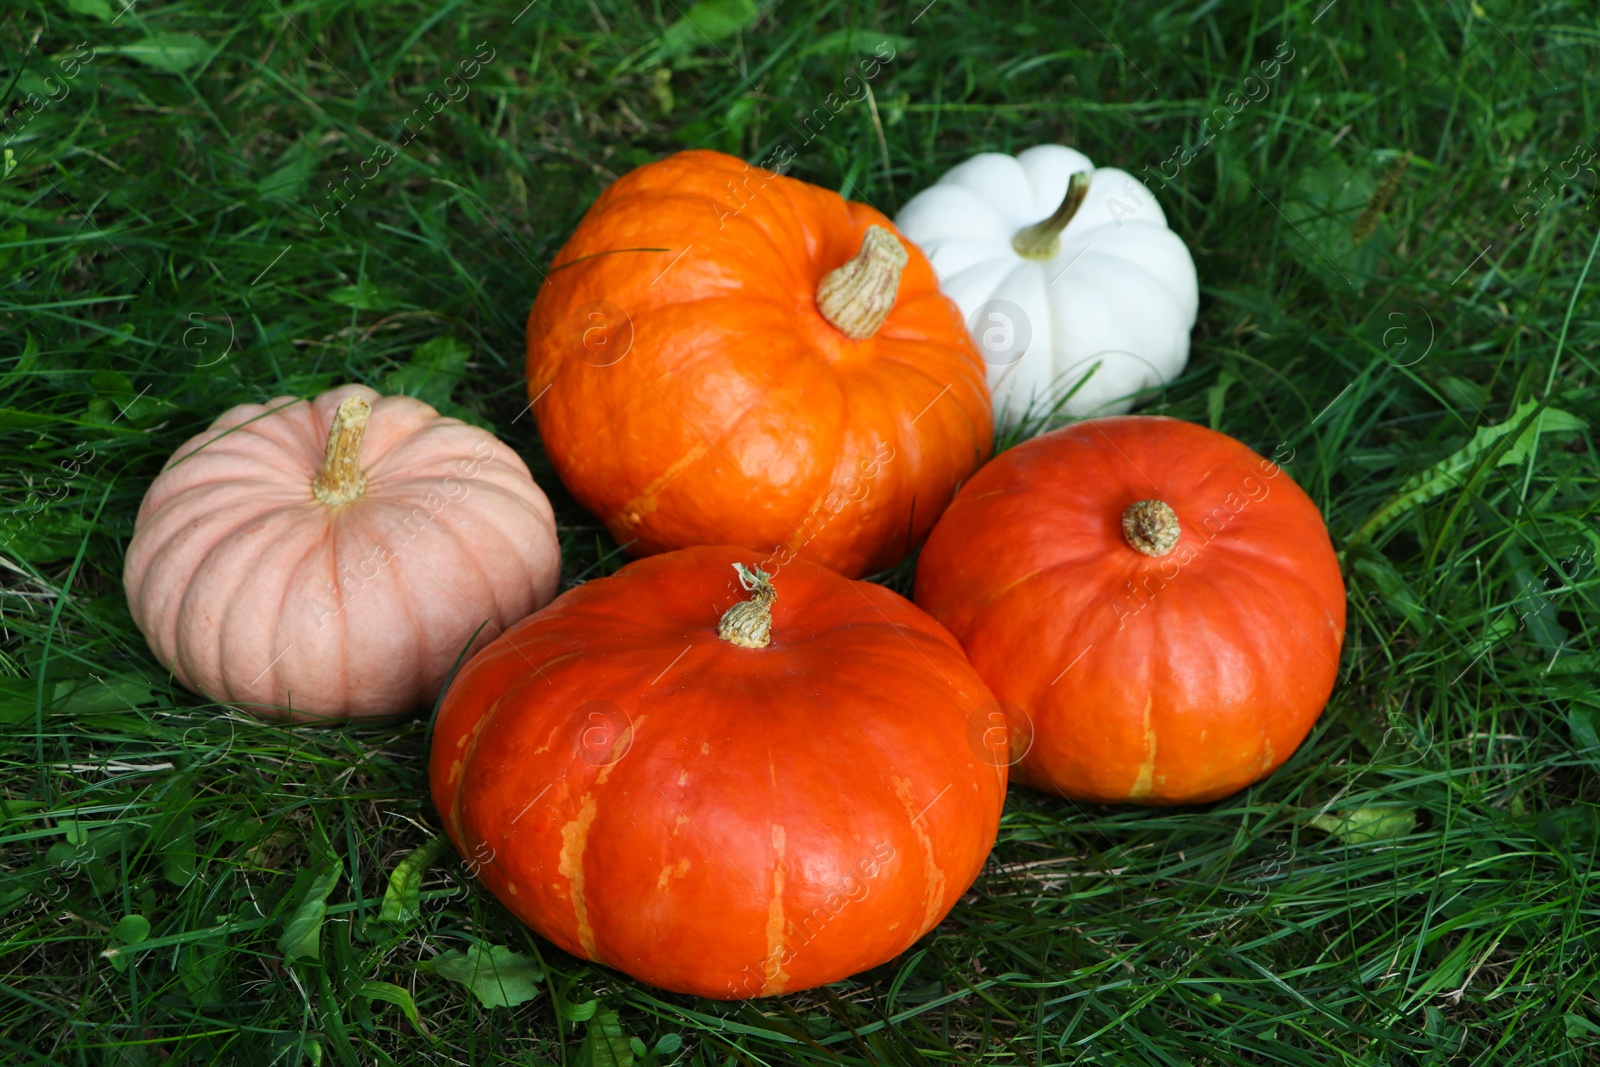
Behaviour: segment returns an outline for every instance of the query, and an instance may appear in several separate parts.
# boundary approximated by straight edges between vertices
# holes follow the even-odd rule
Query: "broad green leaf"
[[[397,1006],[416,1029],[420,1032],[427,1033],[421,1022],[413,999],[409,992],[397,984],[373,980],[363,980],[349,984],[348,990],[352,995],[380,1000]]]
[[[110,21],[115,15],[110,0],[62,0],[64,6],[69,10],[75,13],[88,15],[101,21]]]
[[[0,269],[4,268],[10,261],[16,249],[26,238],[26,226],[19,223],[0,231]],[[28,334],[29,347],[36,349],[36,345]]]
[[[163,875],[169,883],[180,888],[187,887],[196,877],[195,857],[196,849],[193,814],[183,811],[172,817],[162,829],[161,837],[156,846],[161,850]]]
[[[1357,845],[1404,836],[1414,829],[1417,816],[1415,806],[1387,805],[1375,805],[1366,807],[1317,815],[1308,820],[1311,826],[1339,839],[1346,845]]]
[[[224,1003],[221,981],[226,969],[227,934],[213,934],[182,945],[177,958],[177,975],[193,1003],[202,1007],[216,1007]]]
[[[307,1062],[313,1067],[321,1067],[324,1061],[324,1050],[320,1041],[314,1037],[297,1033],[280,1032],[271,1036],[269,1047],[270,1054],[266,1062],[273,1067],[303,1067]]]
[[[661,55],[673,56],[726,39],[746,27],[758,17],[760,10],[755,0],[700,0],[666,30],[661,41]]]
[[[62,421],[53,416],[33,413],[9,408],[0,408],[0,432],[10,431]]]
[[[126,915],[114,925],[110,931],[114,944],[101,953],[102,957],[109,959],[118,972],[125,971],[130,958],[122,952],[123,948],[141,943],[147,939],[151,930],[149,919],[137,914]]]
[[[1574,706],[1568,712],[1567,719],[1574,746],[1581,754],[1585,755],[1596,768],[1600,770],[1600,716],[1594,709]]]
[[[71,877],[80,869],[87,874],[96,889],[103,892],[109,891],[122,877],[120,863],[111,861],[126,849],[133,849],[148,831],[143,824],[128,819],[97,830],[86,830],[85,825],[66,820],[60,820],[67,839],[56,842],[46,851],[45,862],[61,871],[64,877]]]
[[[1527,400],[1503,423],[1479,428],[1470,441],[1452,455],[1407,479],[1396,494],[1374,511],[1351,538],[1349,544],[1361,543],[1400,517],[1450,490],[1466,484],[1466,474],[1479,466],[1483,459],[1504,444],[1495,461],[1496,466],[1524,463],[1540,434],[1582,431],[1588,426],[1586,421],[1565,411],[1551,408],[1535,415],[1540,401]]]
[[[588,1023],[584,1040],[578,1052],[577,1063],[580,1067],[631,1067],[635,1060],[635,1050],[632,1043],[623,1035],[618,1011],[611,1008],[600,1008]]]
[[[1571,804],[1544,810],[1531,818],[1531,828],[1534,834],[1559,854],[1567,856],[1582,856],[1591,853],[1600,837],[1600,810],[1590,804]]]
[[[421,917],[420,889],[423,876],[427,869],[447,847],[447,838],[440,834],[413,851],[392,871],[380,909],[379,920],[386,923],[410,925]]]
[[[1430,629],[1433,614],[1390,561],[1371,546],[1357,545],[1348,550],[1347,559],[1355,573],[1371,581],[1383,601],[1403,616],[1405,622],[1415,628],[1425,632]]]
[[[103,680],[95,678],[71,679],[56,682],[53,688],[46,691],[52,693],[51,713],[79,716],[108,712],[123,712],[154,702],[155,697],[148,685],[140,681],[112,676]]]
[[[332,303],[367,311],[384,311],[391,310],[399,306],[399,298],[396,294],[369,281],[364,280],[354,285],[336,288],[328,294],[328,298]]]
[[[1381,252],[1387,245],[1387,235],[1377,235],[1358,245],[1351,235],[1376,190],[1377,182],[1369,171],[1335,164],[1304,168],[1293,181],[1283,204],[1283,215],[1292,228],[1282,236],[1289,250],[1301,264],[1332,287],[1360,286],[1374,275],[1381,263]]]
[[[154,34],[132,44],[106,49],[110,52],[127,56],[153,68],[170,73],[180,73],[198,66],[207,56],[210,48],[202,39],[194,35],[180,32],[163,32]]]
[[[285,925],[284,934],[279,938],[278,946],[285,959],[290,961],[300,958],[321,959],[320,932],[327,910],[326,900],[339,880],[341,867],[335,865],[313,880],[294,914]]]
[[[600,1006],[601,1001],[597,999],[578,1003],[569,1003],[560,1009],[559,1014],[563,1019],[573,1022],[585,1022],[592,1018]]]
[[[884,63],[886,57],[897,57],[900,52],[913,47],[913,39],[905,36],[885,33],[860,28],[852,29],[847,28],[825,34],[801,49],[800,56],[823,55],[835,55],[867,61],[874,59]]]
[[[413,396],[438,409],[449,402],[454,390],[464,376],[466,365],[472,354],[472,348],[452,337],[447,335],[432,339],[416,347],[407,365],[387,375],[383,383],[383,392]]]
[[[120,944],[127,945],[137,944],[147,939],[151,929],[151,925],[148,919],[138,914],[126,915],[112,927],[111,934]]]
[[[298,141],[279,157],[276,168],[255,183],[258,195],[268,199],[293,199],[303,194],[314,165],[314,157],[307,139]]]
[[[450,949],[431,960],[427,967],[439,976],[466,986],[484,1007],[514,1007],[539,996],[543,973],[534,962],[503,946],[474,944],[464,953]]]

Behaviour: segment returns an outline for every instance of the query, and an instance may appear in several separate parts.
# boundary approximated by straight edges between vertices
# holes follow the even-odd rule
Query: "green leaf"
[[[194,880],[196,873],[195,861],[196,847],[193,816],[187,810],[176,814],[164,825],[157,847],[161,850],[163,876],[169,883],[180,888],[186,887]]]
[[[1356,809],[1339,811],[1314,816],[1308,821],[1311,826],[1339,839],[1346,845],[1357,845],[1404,836],[1414,829],[1417,817],[1415,806],[1387,805],[1374,805]]]
[[[473,353],[470,347],[446,334],[430,340],[416,347],[407,365],[387,375],[382,384],[382,391],[412,396],[438,409],[449,403],[452,393],[464,376],[466,365]]]
[[[379,920],[386,923],[409,925],[421,917],[420,887],[425,871],[447,847],[448,841],[442,834],[412,851],[392,872],[380,909]]]
[[[226,958],[227,934],[213,934],[183,944],[177,958],[177,975],[193,1003],[202,1007],[217,1007],[224,1003],[221,979],[228,968]]]
[[[1347,555],[1351,570],[1372,582],[1384,602],[1401,614],[1405,622],[1420,631],[1428,632],[1433,615],[1406,580],[1387,558],[1370,546],[1358,545],[1351,548]]]
[[[26,226],[19,223],[0,231],[0,269],[4,268],[10,261],[17,247],[26,240]],[[28,337],[29,345],[36,353],[36,346],[30,333]]]
[[[543,973],[534,962],[503,946],[474,944],[464,953],[450,949],[428,962],[427,968],[442,977],[466,986],[484,1007],[514,1007],[539,996]]]
[[[68,820],[59,820],[67,839],[55,843],[46,852],[45,863],[69,873],[81,867],[98,891],[107,892],[121,879],[121,864],[107,862],[113,857],[117,857],[126,849],[133,849],[147,833],[147,828],[141,823],[125,820],[101,829],[87,830],[83,824]]]
[[[95,678],[69,679],[56,682],[53,689],[47,689],[51,694],[51,714],[85,716],[100,713],[128,711],[154,702],[156,698],[148,685],[140,681],[114,677],[106,680]]]
[[[657,1042],[654,1051],[656,1055],[670,1055],[678,1051],[682,1046],[682,1036],[676,1033],[669,1033],[660,1038]]]
[[[1575,804],[1557,807],[1540,812],[1529,820],[1532,833],[1558,854],[1568,856],[1581,856],[1590,853],[1600,839],[1600,809],[1591,804]]]
[[[394,292],[380,287],[369,281],[364,280],[354,285],[337,288],[328,294],[328,298],[332,303],[367,311],[382,311],[393,310],[399,306],[399,298]]]
[[[272,1036],[269,1045],[269,1055],[266,1061],[272,1067],[299,1067],[308,1062],[314,1067],[321,1067],[324,1060],[324,1050],[320,1041],[314,1037],[297,1033],[280,1032]]]
[[[341,868],[335,865],[312,881],[294,914],[286,924],[277,946],[285,959],[290,961],[305,957],[321,960],[320,932],[327,910],[327,899],[339,880]]]
[[[151,35],[131,44],[107,49],[107,51],[127,56],[155,69],[170,73],[181,73],[197,66],[207,58],[209,48],[203,40],[195,35],[178,32],[162,32]]]
[[[147,918],[137,914],[126,915],[114,925],[111,931],[112,937],[119,943],[123,945],[131,945],[139,943],[147,939],[152,926]]]
[[[761,10],[754,0],[700,0],[666,30],[661,41],[661,55],[674,56],[728,38],[755,21]]]
[[[899,52],[911,48],[914,43],[913,38],[859,28],[846,28],[825,34],[804,47],[798,54],[802,57],[817,55],[855,57],[865,61],[876,57],[881,63],[883,55],[898,56]]]
[[[276,168],[256,183],[256,191],[262,197],[268,199],[295,199],[303,194],[315,163],[314,155],[307,140],[303,139],[294,144],[278,158]]]
[[[623,1036],[618,1010],[610,1008],[602,1008],[596,1012],[593,1018],[588,1022],[584,1040],[579,1050],[576,1061],[579,1067],[631,1067],[635,1060],[635,1050],[629,1040]]]
[[[1574,746],[1581,754],[1585,754],[1591,763],[1600,771],[1600,728],[1600,714],[1591,708],[1574,707],[1569,710],[1567,719]]]
[[[1469,442],[1455,453],[1407,479],[1393,496],[1373,512],[1350,539],[1349,544],[1361,543],[1400,517],[1450,490],[1466,484],[1465,475],[1477,467],[1482,459],[1504,444],[1495,461],[1496,466],[1524,463],[1540,434],[1582,431],[1588,425],[1585,420],[1562,410],[1550,408],[1536,414],[1540,401],[1529,400],[1522,403],[1503,423],[1479,428]]]
[[[397,984],[373,980],[363,980],[349,984],[348,990],[352,995],[380,1000],[398,1007],[413,1026],[420,1032],[428,1034],[421,1022],[413,999],[407,990]]]
[[[75,13],[88,15],[101,21],[110,21],[114,16],[110,0],[62,0],[63,6]]]
[[[1292,226],[1284,238],[1289,250],[1309,271],[1331,286],[1360,285],[1376,274],[1387,239],[1374,237],[1357,246],[1351,234],[1377,188],[1377,182],[1369,171],[1338,164],[1305,168],[1295,177],[1283,205],[1283,216]]]
[[[126,915],[114,925],[110,931],[114,944],[101,953],[102,957],[109,959],[116,970],[120,973],[126,969],[130,958],[121,949],[145,941],[150,934],[151,926],[149,920],[138,914]]]

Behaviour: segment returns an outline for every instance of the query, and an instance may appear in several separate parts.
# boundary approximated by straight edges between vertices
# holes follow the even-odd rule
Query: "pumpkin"
[[[923,248],[942,280],[944,291],[959,305],[986,360],[997,419],[1013,424],[1031,409],[1036,415],[1066,397],[1064,410],[1077,417],[1128,411],[1139,393],[1173,380],[1184,368],[1199,304],[1194,263],[1182,240],[1172,233],[1154,196],[1138,179],[1118,168],[1097,168],[1079,151],[1058,145],[1039,145],[1014,156],[986,152],[961,163],[907,202],[895,220],[904,234]]]
[[[441,701],[430,761],[431,794],[465,863],[511,912],[562,949],[669,990],[726,1000],[790,992],[837,980],[895,957],[940,921],[977,875],[996,836],[1007,767],[973,740],[995,703],[951,636],[910,602],[888,590],[798,559],[773,577],[748,564],[752,553],[732,546],[699,546],[632,562],[612,576],[581,584],[495,641],[463,668]]]
[[[960,482],[989,454],[993,432],[983,363],[922,254],[906,244],[880,212],[825,190],[710,151],[687,151],[639,168],[604,190],[558,255],[528,321],[527,383],[546,452],[568,490],[636,557],[696,544],[733,543],[761,553],[770,570],[799,555],[854,576],[888,567],[919,545]]]
[[[265,716],[302,720],[397,714],[434,698],[460,657],[555,596],[561,557],[551,507],[517,454],[489,433],[440,414],[420,400],[347,384],[309,402],[290,397],[235,407],[178,450],[146,492],[126,555],[124,580],[131,613],[157,658],[189,689]]]
[[[962,489],[931,536],[918,563],[915,600],[955,635],[998,698],[1016,737],[1033,741],[1012,772],[1013,779],[1079,800],[1171,804],[1216,800],[1268,775],[1295,751],[1323,709],[1336,679],[1345,623],[1345,590],[1331,542],[1316,506],[1283,470],[1225,434],[1165,417],[1122,416],[1086,421],[1032,439],[990,462]]]

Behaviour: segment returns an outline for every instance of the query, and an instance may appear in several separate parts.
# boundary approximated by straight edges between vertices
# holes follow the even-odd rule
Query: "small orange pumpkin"
[[[979,740],[994,700],[947,632],[910,602],[879,585],[853,581],[801,559],[772,578],[744,565],[748,551],[704,545],[642,560],[573,589],[499,638],[463,668],[442,700],[430,760],[431,789],[446,828],[468,865],[512,912],[563,949],[671,990],[727,1000],[791,992],[844,978],[896,956],[940,921],[979,873],[997,832],[1007,769]]]
[[[1269,774],[1293,753],[1319,716],[1337,676],[1345,624],[1345,590],[1335,553],[1316,505],[1280,468],[1224,434],[1172,418],[1131,416],[1085,421],[1027,441],[989,463],[962,489],[929,539],[918,564],[915,600],[955,634],[1013,722],[1014,780],[1088,801],[1172,804],[1219,799]]]
[[[566,487],[636,556],[704,543],[734,543],[766,555],[769,570],[800,554],[853,577],[889,566],[919,545],[960,482],[989,454],[993,436],[985,368],[953,303],[943,296],[926,258],[875,209],[794,179],[767,173],[721,153],[689,150],[639,168],[615,182],[595,202],[558,256],[528,318],[527,382],[546,451]]]

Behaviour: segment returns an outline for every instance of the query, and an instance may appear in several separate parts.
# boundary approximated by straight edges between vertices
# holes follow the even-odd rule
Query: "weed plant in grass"
[[[1133,1064],[1574,1064],[1600,1061],[1600,912],[1595,860],[1600,824],[1597,400],[1596,10],[1578,3],[1057,4],[627,3],[143,3],[23,0],[0,11],[4,154],[0,204],[0,1059],[13,1064]],[[254,721],[180,691],[149,654],[122,599],[121,560],[144,488],[173,449],[231,404],[355,381],[413,394],[512,441],[559,506],[568,584],[617,569],[618,547],[559,490],[532,427],[522,382],[522,322],[552,255],[605,183],[638,164],[692,145],[762,161],[791,154],[790,172],[890,212],[966,155],[1060,141],[1145,177],[1196,258],[1204,295],[1189,368],[1143,407],[1231,432],[1284,466],[1324,509],[1348,579],[1351,613],[1340,684],[1312,737],[1278,774],[1229,800],[1193,809],[1096,808],[1013,789],[991,864],[951,917],[900,959],[848,982],[792,997],[729,1004],[665,995],[550,948],[513,922],[446,847],[425,791],[427,722],[296,729]],[[1263,92],[1228,103],[1264,60],[1293,53]],[[839,88],[873,54],[893,55],[857,94]],[[878,578],[908,592],[912,562]]]

